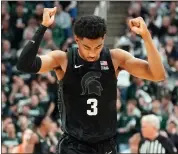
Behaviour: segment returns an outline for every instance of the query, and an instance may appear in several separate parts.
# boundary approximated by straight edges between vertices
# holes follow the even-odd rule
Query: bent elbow
[[[16,65],[17,70],[19,71],[23,71],[23,66],[22,68],[23,65],[18,61]]]
[[[154,77],[153,81],[157,82],[164,81],[166,78],[166,73],[162,73],[161,75]]]
[[[19,60],[16,65],[17,70],[23,72],[27,72],[26,69],[27,67],[28,69],[28,65],[26,64],[25,64]]]

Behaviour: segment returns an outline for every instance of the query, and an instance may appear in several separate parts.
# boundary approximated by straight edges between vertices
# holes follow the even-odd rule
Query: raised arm
[[[48,26],[49,27],[54,21],[54,17],[56,12],[56,8],[45,8],[43,14],[43,21],[42,23],[31,40],[26,44],[19,58],[17,65],[17,69],[23,72],[30,73],[42,73],[47,72],[55,68],[55,67],[59,67],[63,58],[64,58],[65,54],[64,52],[58,50],[54,51],[42,56],[37,56],[38,49],[44,34]]]
[[[112,58],[114,62],[115,68],[119,67],[124,69],[130,73],[131,74],[139,78],[141,78],[154,81],[160,81],[165,79],[165,70],[163,65],[161,59],[160,55],[154,44],[150,34],[144,21],[140,16],[139,18],[137,18],[130,20],[130,23],[129,23],[131,30],[140,35],[141,35],[144,41],[147,52],[148,61],[142,60],[134,57],[129,53],[126,51],[119,49],[115,49],[111,50],[111,52]]]

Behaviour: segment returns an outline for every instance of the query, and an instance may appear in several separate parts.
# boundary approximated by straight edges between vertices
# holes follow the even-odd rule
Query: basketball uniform
[[[117,114],[116,109],[117,87],[117,80],[109,49],[104,47],[100,53],[100,57],[97,61],[93,62],[88,62],[84,60],[80,57],[78,52],[78,48],[69,48],[67,53],[68,61],[67,69],[63,78],[60,82],[61,84],[59,88],[60,96],[59,105],[62,104],[61,110],[62,130],[65,132],[59,141],[57,148],[57,154],[116,154],[116,144],[115,140],[116,132],[116,121],[117,123],[116,114]]]
[[[39,142],[36,144],[35,145],[33,154],[50,154],[50,147],[47,142],[47,138],[45,138],[45,139],[41,137],[41,136],[37,131],[36,135],[37,134]]]

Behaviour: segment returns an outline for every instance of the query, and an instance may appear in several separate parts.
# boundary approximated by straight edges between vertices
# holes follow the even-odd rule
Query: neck
[[[81,59],[85,61],[85,60],[81,54],[80,53],[79,48],[78,51],[78,55],[79,55]]]
[[[42,138],[45,138],[47,135],[47,133],[43,127],[41,127],[37,129],[37,131]]]

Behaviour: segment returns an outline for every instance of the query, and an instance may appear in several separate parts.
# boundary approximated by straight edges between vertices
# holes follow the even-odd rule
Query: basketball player
[[[40,115],[36,117],[35,118],[34,122],[35,126],[36,129],[34,134],[33,135],[31,140],[33,140],[33,144],[35,144],[33,154],[49,154],[50,152],[50,147],[51,143],[49,142],[48,141],[48,135],[50,131],[51,127],[51,125],[52,121],[50,117],[49,117],[44,114]]]
[[[117,119],[116,114],[117,84],[117,76],[120,70],[124,69],[134,76],[145,79],[155,81],[160,81],[165,79],[165,71],[158,51],[153,43],[151,36],[143,19],[140,17],[130,20],[129,24],[132,31],[140,35],[144,41],[148,56],[148,61],[142,60],[135,58],[126,51],[119,49],[109,49],[104,46],[104,42],[106,33],[106,26],[105,22],[102,18],[95,16],[86,16],[79,19],[74,26],[74,38],[79,48],[70,48],[67,53],[59,50],[54,51],[42,56],[36,56],[37,54],[40,43],[47,28],[53,23],[55,18],[56,8],[45,8],[43,14],[43,19],[42,23],[32,39],[27,43],[22,52],[18,61],[17,68],[18,70],[29,73],[44,73],[53,70],[56,72],[57,78],[63,82],[63,102],[62,125],[64,133],[63,137],[59,141],[57,154],[116,154],[116,144],[115,140],[116,130],[116,123]]]

